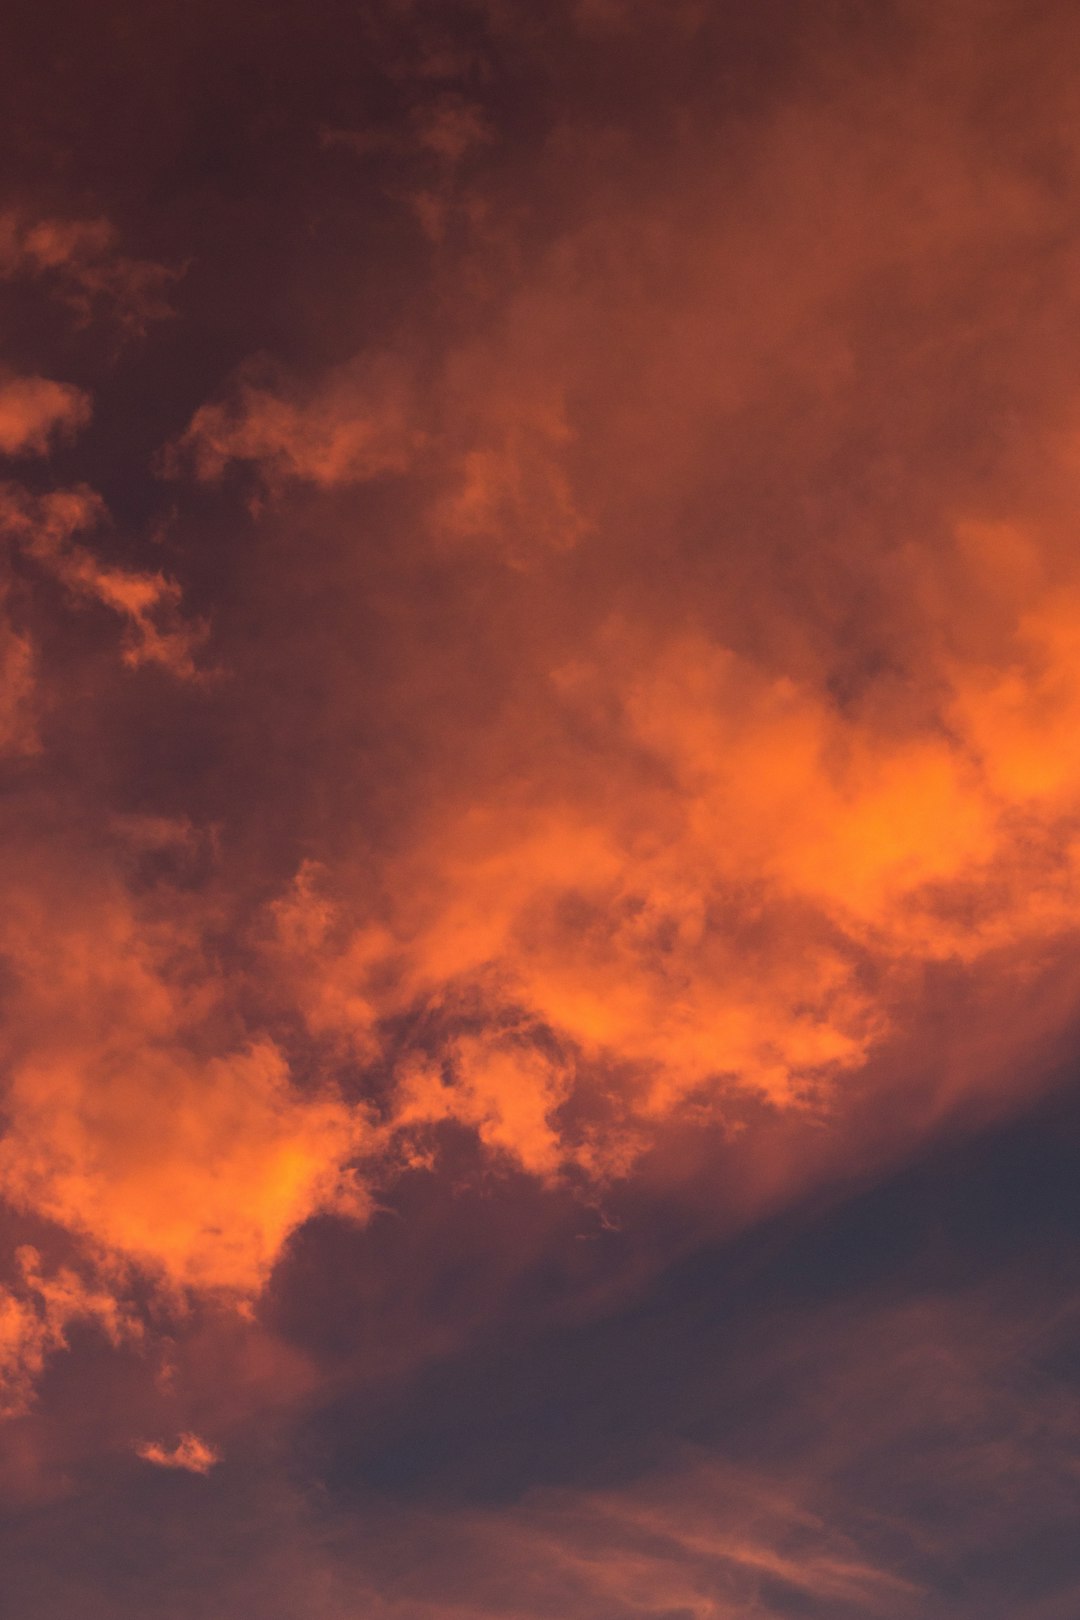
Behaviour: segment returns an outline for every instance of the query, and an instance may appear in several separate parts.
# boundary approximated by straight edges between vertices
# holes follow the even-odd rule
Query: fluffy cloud
[[[142,917],[114,884],[73,908],[54,887],[51,918],[40,887],[12,892],[2,944],[13,982],[6,1043],[9,1080],[5,1103],[7,1129],[0,1145],[0,1188],[8,1202],[83,1237],[97,1254],[135,1264],[170,1287],[222,1290],[244,1300],[258,1292],[291,1230],[321,1208],[363,1213],[364,1198],[344,1169],[363,1141],[364,1119],[333,1094],[295,1089],[282,1053],[266,1039],[221,1052],[212,1036],[218,992],[199,938],[161,918]]]
[[[168,1448],[156,1442],[143,1443],[137,1448],[138,1456],[159,1467],[177,1469],[201,1475],[207,1474],[220,1460],[219,1453],[193,1433],[185,1433],[180,1436],[176,1446]]]
[[[167,24],[168,51],[131,8],[107,35],[148,88],[145,151],[110,101],[42,93],[40,104],[86,124],[96,167],[43,124],[39,204],[0,215],[0,290],[17,313],[0,400],[0,451],[29,459],[0,491],[0,740],[7,881],[0,919],[0,1200],[11,1263],[0,1292],[2,1397],[40,1481],[122,1456],[145,1490],[222,1500],[259,1472],[315,1390],[349,1391],[369,1428],[385,1390],[488,1332],[556,1331],[640,1289],[677,1253],[888,1165],[955,1128],[1045,1096],[1074,1040],[1080,912],[1080,579],[1074,538],[1079,402],[1067,343],[1077,321],[1072,22],[1062,9],[901,7],[857,36],[757,10],[606,4],[368,8],[342,30],[190,7]],[[995,1315],[925,1304],[830,1323],[799,1399],[826,1438],[742,1469],[715,1456],[671,1478],[523,1484],[513,1503],[399,1517],[398,1563],[279,1559],[294,1612],[620,1615],[916,1612],[936,1576],[853,1509],[848,1480],[904,1446],[875,1412],[924,1408],[955,1438],[952,1482],[977,1495],[988,1450],[1034,1470],[1041,1451],[997,1361],[965,1366]],[[777,1380],[815,1325],[798,1318],[766,1333]]]
[[[90,399],[83,390],[41,377],[20,377],[0,382],[0,453],[11,455],[45,453],[54,439],[74,432],[85,425],[90,415]]]

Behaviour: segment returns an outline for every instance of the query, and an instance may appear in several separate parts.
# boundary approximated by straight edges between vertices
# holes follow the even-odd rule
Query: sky
[[[1080,1603],[1080,547],[1080,125],[1075,86],[1080,20],[1066,0],[270,0],[9,0],[0,65],[0,1620],[1075,1620]]]

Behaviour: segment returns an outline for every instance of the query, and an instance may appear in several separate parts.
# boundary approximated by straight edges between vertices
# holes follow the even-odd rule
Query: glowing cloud
[[[1080,399],[1070,334],[1078,330],[1076,23],[1065,6],[900,0],[851,27],[845,10],[559,0],[549,5],[177,6],[161,17],[116,0],[66,11],[63,48],[27,14],[32,74],[1,190],[0,557],[0,1407],[22,1459],[6,1476],[56,1502],[121,1458],[142,1491],[206,1498],[242,1489],[257,1422],[269,1473],[324,1399],[354,1404],[366,1440],[421,1368],[595,1317],[689,1250],[895,1164],[951,1131],[1045,1098],[1072,1049],[1080,1000]],[[837,1400],[827,1415],[841,1463],[823,1445],[790,1469],[710,1459],[641,1480],[515,1479],[500,1509],[400,1510],[396,1569],[287,1598],[305,1616],[477,1616],[912,1612],[926,1593],[831,1487],[862,1459]],[[948,1402],[995,1405],[997,1385],[956,1371],[983,1320],[914,1307],[852,1316],[826,1338],[880,1457],[898,1441],[866,1416],[884,1392],[912,1389],[948,1430]],[[762,1331],[773,1352],[812,1333],[778,1314]],[[225,1450],[231,1465],[192,1492],[167,1471],[209,1475]],[[431,1579],[410,1549],[445,1540]],[[890,1330],[907,1344],[916,1378],[889,1357]],[[935,1397],[934,1343],[949,1350]]]
[[[155,1465],[164,1468],[181,1470],[205,1476],[221,1459],[220,1453],[194,1433],[182,1433],[175,1447],[169,1448],[155,1442],[142,1443],[136,1448],[138,1456]]]

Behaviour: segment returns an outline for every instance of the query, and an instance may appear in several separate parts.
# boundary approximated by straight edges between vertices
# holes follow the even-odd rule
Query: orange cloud
[[[257,381],[254,366],[238,376],[230,400],[201,406],[165,463],[175,473],[189,461],[200,480],[215,481],[232,462],[253,463],[270,483],[294,478],[325,488],[358,483],[406,470],[424,439],[411,420],[409,378],[399,359],[390,354],[372,354],[341,368],[315,392],[283,389]]]
[[[277,917],[292,919],[282,964],[313,1030],[355,1042],[373,1059],[380,1021],[421,1005],[447,1030],[437,1062],[419,1054],[402,1062],[393,1121],[405,1133],[452,1118],[541,1176],[562,1164],[626,1169],[629,1143],[641,1150],[667,1119],[738,1117],[744,1096],[757,1093],[773,1107],[841,1113],[867,1062],[919,1028],[921,978],[939,963],[990,986],[1067,943],[1080,922],[1076,791],[1066,741],[1074,700],[1073,595],[1035,576],[1028,592],[1013,595],[996,668],[974,652],[985,613],[982,562],[966,564],[917,632],[927,659],[916,682],[895,689],[891,678],[844,707],[814,680],[785,677],[697,632],[667,638],[623,621],[601,625],[590,649],[548,671],[544,699],[551,717],[544,752],[521,763],[518,775],[443,799],[438,829],[393,860],[381,909],[350,933],[350,892],[335,893],[333,870],[307,871]],[[935,565],[919,552],[911,557],[913,593],[929,588]],[[592,1111],[599,1073],[607,1125],[581,1123]],[[980,1085],[999,1086],[999,1065],[985,1060]],[[488,738],[495,758],[512,754],[509,737]],[[1029,1037],[1046,1034],[1034,1009]]]
[[[363,1212],[364,1200],[343,1169],[362,1141],[362,1129],[334,1099],[306,1099],[291,1091],[280,1055],[266,1046],[209,1061],[198,1071],[176,1055],[151,1051],[140,1041],[128,1052],[112,1041],[95,1056],[84,1049],[40,1058],[16,1071],[9,1095],[10,1127],[0,1153],[0,1189],[13,1206],[42,1216],[182,1287],[224,1289],[246,1298],[259,1291],[290,1232],[317,1211]]]
[[[91,1285],[66,1266],[48,1276],[43,1272],[40,1254],[30,1246],[22,1246],[15,1255],[19,1276],[15,1288],[0,1287],[0,1419],[23,1413],[31,1403],[35,1384],[51,1354],[68,1347],[67,1331],[74,1322],[91,1322],[116,1346],[124,1339],[138,1339],[142,1325],[118,1300],[112,1288]]]
[[[221,1460],[220,1453],[194,1433],[182,1433],[175,1447],[167,1448],[158,1443],[142,1443],[136,1447],[138,1456],[157,1466],[205,1475]]]
[[[251,267],[215,260],[224,313],[191,304],[192,365],[162,364],[177,544],[170,572],[115,561],[103,500],[88,487],[0,494],[0,526],[13,549],[0,632],[0,744],[22,773],[10,813],[16,877],[0,931],[10,974],[0,1192],[26,1218],[54,1224],[93,1259],[189,1292],[256,1299],[298,1229],[319,1213],[361,1216],[404,1166],[441,1172],[454,1127],[552,1196],[687,1174],[681,1132],[727,1143],[778,1201],[827,1138],[836,1161],[861,1158],[873,1098],[898,1144],[958,1102],[1043,1084],[1013,1058],[1053,1047],[1076,1003],[1070,954],[1080,918],[1079,575],[1072,551],[1074,382],[1054,356],[1077,315],[1065,203],[1076,148],[1055,76],[1023,139],[982,144],[982,47],[957,51],[923,19],[926,76],[890,53],[834,86],[813,71],[737,130],[714,105],[662,97],[647,124],[561,96],[516,118],[488,89],[489,58],[420,38],[393,130],[323,135],[319,186],[343,144],[394,169],[378,196],[406,197],[428,222],[426,244],[388,212],[379,321],[342,309],[340,354],[298,316],[289,365],[233,362],[261,342]],[[7,213],[0,220],[0,274],[136,330],[166,312],[169,272],[123,253],[107,222]],[[494,8],[493,39],[546,63],[560,29],[609,49],[682,48],[710,22],[696,6],[648,10],[590,3],[530,29]],[[43,377],[0,390],[0,449],[41,453],[86,413],[85,396]],[[79,606],[122,628],[124,663],[162,666],[187,686],[115,695],[63,616]],[[311,270],[285,269],[337,333],[323,194],[310,219]],[[60,1341],[11,1306],[20,1366]],[[895,1070],[914,1051],[934,1052],[933,1078],[904,1096]],[[790,1121],[787,1161],[761,1169],[763,1122]],[[114,427],[133,508],[158,498]],[[252,524],[236,525],[226,472],[253,474]],[[1016,1018],[972,1031],[1006,986]],[[196,679],[198,646],[210,637],[220,684]],[[42,805],[57,823],[43,854]]]
[[[509,1040],[501,1042],[462,1036],[452,1043],[448,1056],[457,1076],[453,1078],[416,1063],[402,1073],[394,1124],[404,1130],[452,1119],[475,1129],[481,1142],[496,1154],[506,1153],[525,1170],[545,1178],[558,1170],[563,1153],[552,1117],[571,1092],[571,1076],[539,1052]]]
[[[328,1090],[306,1092],[294,1085],[282,1053],[266,1039],[221,1052],[208,1042],[218,992],[196,936],[167,921],[142,918],[120,891],[100,890],[93,904],[73,910],[57,895],[51,918],[39,891],[12,893],[0,943],[16,984],[5,1043],[9,1078],[5,1099],[7,1129],[0,1143],[0,1194],[14,1207],[51,1221],[87,1242],[91,1253],[135,1265],[171,1288],[222,1291],[243,1301],[259,1291],[291,1231],[318,1210],[335,1209],[352,1216],[365,1213],[365,1197],[346,1167],[365,1141],[365,1119]]]
[[[34,497],[11,484],[0,487],[0,531],[15,540],[28,556],[76,598],[94,600],[120,616],[127,626],[127,642],[122,656],[131,668],[148,663],[162,665],[181,679],[195,675],[194,652],[203,636],[201,627],[185,623],[180,613],[180,589],[176,582],[159,573],[151,574],[106,565],[72,536],[103,524],[106,514],[102,501],[86,487]]]
[[[20,377],[0,382],[0,453],[11,455],[45,453],[56,438],[71,434],[86,424],[90,415],[90,401],[86,391],[41,377]]]

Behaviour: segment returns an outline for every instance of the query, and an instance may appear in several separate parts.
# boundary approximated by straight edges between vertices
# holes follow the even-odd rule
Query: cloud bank
[[[313,1432],[351,1399],[360,1432],[462,1359],[570,1333],[585,1365],[590,1333],[661,1296],[674,1267],[706,1248],[723,1256],[950,1150],[969,1131],[1016,1132],[1070,1082],[1080,984],[1080,565],[1074,540],[1080,406],[1069,337],[1079,317],[1073,196],[1080,177],[1067,7],[898,3],[876,13],[559,2],[539,17],[507,4],[188,8],[160,26],[115,0],[105,43],[67,6],[63,54],[39,22],[9,79],[18,153],[0,163],[0,751],[5,879],[0,921],[0,1401],[11,1443],[0,1486],[26,1515],[66,1513],[98,1469],[164,1492],[219,1491],[224,1515],[282,1516],[282,1614],[371,1614],[686,1615],[934,1612],[968,1543],[1007,1517],[1005,1475],[1040,1465],[1055,1374],[1030,1372],[1059,1327],[1039,1289],[1029,1307],[1045,1336],[1017,1345],[1012,1260],[953,1316],[925,1280],[901,1279],[890,1296],[769,1314],[760,1356],[800,1409],[774,1445],[767,1389],[755,1385],[756,1441],[737,1457],[691,1413],[616,1478],[614,1436],[552,1482],[537,1471],[500,1502],[440,1498],[430,1450],[429,1501],[369,1497],[400,1562],[350,1529],[341,1501],[324,1502],[334,1556],[315,1556]],[[958,1517],[953,1548],[934,1551],[928,1514],[881,1483],[902,1452],[912,1480],[939,1477],[938,1443]],[[249,1571],[213,1567],[197,1601],[225,1616],[252,1602]],[[32,1620],[76,1602],[63,1574],[24,1596]],[[182,1612],[176,1579],[114,1600]],[[874,1415],[897,1401],[937,1414],[896,1433]],[[820,1354],[821,1388],[785,1352],[801,1336]],[[1028,1564],[1012,1614],[1045,1614]],[[431,1548],[431,1576],[403,1574],[417,1546]],[[192,1536],[201,1509],[164,1496]]]

